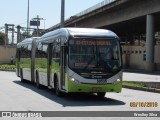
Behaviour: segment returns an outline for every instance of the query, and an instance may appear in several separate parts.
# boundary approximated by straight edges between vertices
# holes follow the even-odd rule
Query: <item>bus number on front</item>
[[[107,79],[97,79],[97,83],[100,84],[106,84],[107,83]]]

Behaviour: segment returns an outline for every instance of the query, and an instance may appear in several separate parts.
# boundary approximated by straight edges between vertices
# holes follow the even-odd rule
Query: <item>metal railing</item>
[[[64,21],[72,20],[70,19],[74,18],[79,17],[89,13],[104,6],[113,2],[117,0],[105,0],[101,2],[83,11],[75,15],[74,15]],[[50,28],[50,29],[59,27],[60,25],[60,23],[57,24]]]
[[[91,12],[106,5],[111,3],[117,0],[105,0],[101,2],[83,11],[75,15],[76,16],[81,16]]]

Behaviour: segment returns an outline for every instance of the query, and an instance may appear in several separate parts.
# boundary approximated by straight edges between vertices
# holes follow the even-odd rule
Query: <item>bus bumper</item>
[[[85,84],[81,83],[77,84],[72,81],[68,80],[68,87],[67,92],[90,92],[94,93],[101,92],[121,92],[122,88],[122,81],[121,81],[116,84]]]

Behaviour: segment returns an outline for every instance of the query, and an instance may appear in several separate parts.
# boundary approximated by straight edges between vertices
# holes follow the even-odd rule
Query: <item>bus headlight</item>
[[[74,82],[75,80],[75,78],[70,78],[72,79],[70,80]]]
[[[76,84],[81,84],[79,81],[74,78],[71,78],[71,81]]]
[[[119,79],[117,79],[117,83],[118,83],[122,80]]]
[[[122,80],[118,79],[112,83],[113,85],[117,84]]]

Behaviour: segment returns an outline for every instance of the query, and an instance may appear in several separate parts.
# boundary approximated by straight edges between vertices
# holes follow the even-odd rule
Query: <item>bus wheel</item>
[[[105,92],[100,92],[96,94],[99,96],[97,97],[104,98],[105,94]]]
[[[23,78],[23,73],[21,68],[20,70],[20,74],[21,82],[23,82],[24,84],[25,80]]]
[[[40,89],[41,87],[39,83],[39,76],[37,71],[36,74],[36,87]]]
[[[55,87],[55,92],[58,97],[61,97],[62,95],[62,93],[59,89],[59,84],[57,79],[56,81],[55,84],[56,82]]]

